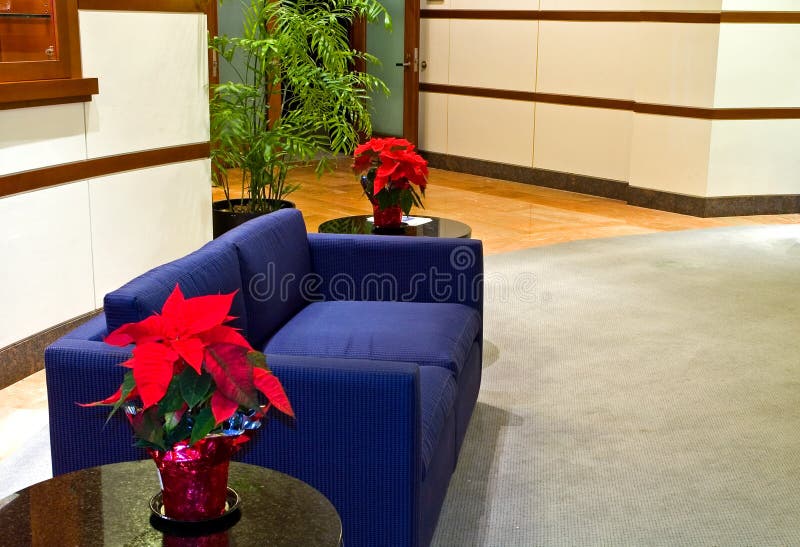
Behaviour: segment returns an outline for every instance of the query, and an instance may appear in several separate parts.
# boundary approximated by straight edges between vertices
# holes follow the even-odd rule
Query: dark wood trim
[[[420,91],[427,92],[490,98],[586,107],[633,111],[637,113],[711,120],[745,120],[800,119],[800,107],[788,108],[713,108],[641,103],[629,100],[520,91],[423,83],[419,87]]]
[[[701,217],[742,216],[774,214],[791,214],[800,213],[800,195],[766,195],[711,197],[706,198],[673,193],[630,186],[628,182],[507,164],[425,151],[420,151],[428,161],[430,167],[517,182],[619,200],[632,205]]]
[[[686,23],[689,24],[719,24],[721,20],[721,14],[718,12],[693,12],[689,11],[685,12],[655,11],[640,11],[638,22]]]
[[[645,11],[589,11],[567,10],[457,10],[450,9],[435,10],[421,10],[421,18],[442,19],[512,20],[547,21],[621,22],[640,22],[644,21],[663,22],[704,23],[720,23],[720,12],[667,12]]]
[[[419,83],[419,90],[422,92],[427,92],[490,98],[526,101],[531,102],[536,100],[536,93],[532,92],[472,87],[443,84],[423,83]]]
[[[366,52],[366,43],[367,23],[365,17],[357,17],[349,30],[350,36],[350,44],[353,49],[360,52]],[[366,72],[366,63],[364,59],[357,59],[354,68],[355,71],[360,72]]]
[[[42,80],[0,83],[0,110],[25,107],[49,105],[66,103],[91,101],[93,95],[99,92],[98,78],[75,78],[73,79],[64,79]]]
[[[636,104],[634,101],[618,99],[589,97],[546,93],[535,93],[534,101],[544,103],[586,107],[602,108],[620,110],[633,110]]]
[[[420,35],[420,0],[406,0],[404,8],[404,56],[403,61],[410,64],[403,69],[403,137],[413,143],[417,143],[419,139],[419,67],[420,61],[419,57]]]
[[[45,348],[67,333],[99,314],[103,310],[96,310],[57,325],[0,349],[0,389],[4,389],[10,385],[44,368],[44,352]]]
[[[761,24],[765,23],[778,24],[800,24],[800,12],[753,12],[742,11],[740,12],[722,12],[721,17],[721,23],[742,23]]]
[[[67,45],[69,49],[69,57],[68,61],[69,65],[70,77],[74,79],[82,78],[82,68],[79,27],[79,19],[77,5],[77,0],[67,0],[67,8],[66,17],[62,17],[62,21],[66,25],[63,27],[59,26],[59,31],[67,34]]]
[[[210,143],[204,142],[129,153],[86,160],[52,166],[0,176],[0,197],[49,187],[126,171],[206,158],[210,156]]]
[[[207,18],[207,30],[210,37],[216,37],[218,34],[218,13],[217,0],[207,3],[206,20]],[[219,61],[216,52],[208,47],[208,64],[209,84],[219,84]],[[210,87],[209,94],[213,93]]]
[[[466,19],[489,20],[540,20],[542,11],[534,10],[466,10],[444,9],[420,9],[420,17],[427,19]]]
[[[751,11],[729,12],[707,11],[590,11],[568,10],[484,10],[422,9],[421,18],[434,19],[513,20],[542,21],[624,22],[654,22],[700,24],[745,23],[759,24],[763,23],[800,24],[800,12],[767,12]]]
[[[85,10],[135,11],[150,12],[197,13],[206,13],[209,5],[209,0],[78,0],[78,9]]]

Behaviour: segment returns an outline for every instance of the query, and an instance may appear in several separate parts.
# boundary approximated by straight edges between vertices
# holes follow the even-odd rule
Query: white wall
[[[187,253],[211,239],[209,160],[196,160],[128,172],[0,198],[0,255],[4,264],[0,271],[0,302],[6,312],[0,315],[0,348],[101,306],[105,293],[154,266]],[[99,92],[90,103],[60,105],[0,111],[0,175],[105,156],[209,141],[205,14],[142,13],[80,10],[82,74],[99,79]]]
[[[0,348],[8,345],[22,338],[94,309],[94,296],[88,190],[86,181],[56,187],[48,191],[33,192],[0,199],[0,230],[2,234],[2,257],[3,265],[0,269],[0,301],[4,310],[0,315]]]
[[[800,71],[795,60],[800,56],[800,25],[549,21],[495,21],[452,19],[422,19],[420,56],[428,65],[420,74],[421,82],[635,101],[639,103],[706,108],[800,107]],[[624,181],[635,187],[706,197],[781,193],[800,194],[800,172],[790,143],[800,141],[800,124],[791,120],[717,121],[636,113],[629,111],[426,93],[420,93],[420,146],[423,150]],[[542,0],[491,2],[487,0],[421,0],[422,9],[631,10],[657,11],[662,10],[789,10],[800,11],[798,0]]]

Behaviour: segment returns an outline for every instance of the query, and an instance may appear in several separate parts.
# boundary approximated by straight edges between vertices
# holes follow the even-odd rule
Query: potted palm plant
[[[386,10],[375,0],[255,0],[245,5],[242,37],[217,36],[210,39],[210,47],[237,75],[238,81],[227,81],[214,86],[210,103],[213,181],[224,191],[225,199],[214,204],[214,237],[252,217],[294,205],[284,199],[298,187],[286,177],[296,167],[313,166],[318,177],[332,167],[337,154],[350,154],[362,136],[371,134],[369,107],[370,93],[376,90],[388,93],[386,86],[374,76],[353,70],[357,61],[378,62],[373,56],[355,50],[350,46],[348,29],[358,17],[372,22],[383,16],[386,26],[391,24]],[[237,196],[233,188],[232,170],[238,170],[242,175]]]

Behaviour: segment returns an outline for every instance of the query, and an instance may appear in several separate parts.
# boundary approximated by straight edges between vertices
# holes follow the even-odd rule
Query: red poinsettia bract
[[[124,401],[139,397],[142,403],[142,414],[168,399],[164,404],[175,406],[174,397],[168,394],[171,385],[176,378],[183,380],[176,391],[189,393],[188,400],[178,399],[178,408],[160,410],[174,413],[172,419],[180,420],[181,415],[195,406],[209,405],[216,425],[226,420],[241,408],[262,413],[267,409],[259,404],[257,392],[261,392],[276,409],[290,416],[294,416],[291,405],[279,381],[266,366],[264,355],[254,350],[243,336],[232,327],[224,324],[232,319],[229,313],[235,293],[186,298],[177,284],[160,312],[139,322],[123,325],[107,336],[105,343],[123,347],[135,343],[132,357],[121,365],[132,370],[133,385],[126,381],[116,393],[105,399],[82,406],[113,405],[118,408]],[[209,384],[205,392],[197,391],[204,375],[209,375],[214,384]],[[195,374],[183,374],[189,366]]]
[[[354,155],[354,161],[353,168],[356,174],[364,174],[372,169],[376,169],[372,195],[376,195],[384,189],[393,190],[409,190],[409,184],[413,184],[419,187],[423,193],[427,185],[428,170],[427,163],[414,149],[414,145],[405,139],[395,138],[389,138],[374,138],[356,148]]]

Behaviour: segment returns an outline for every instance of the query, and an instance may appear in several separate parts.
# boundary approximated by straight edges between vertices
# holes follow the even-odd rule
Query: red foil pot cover
[[[191,446],[185,441],[176,444],[169,451],[147,450],[155,462],[161,478],[164,509],[166,517],[183,521],[199,521],[221,516],[225,510],[229,463],[232,456],[238,448],[237,438],[232,436],[214,436],[202,439]]]
[[[373,208],[374,218],[373,222],[374,226],[379,228],[390,227],[397,227],[401,225],[403,213],[401,207],[398,205],[391,206],[382,210],[378,204],[373,204]]]

